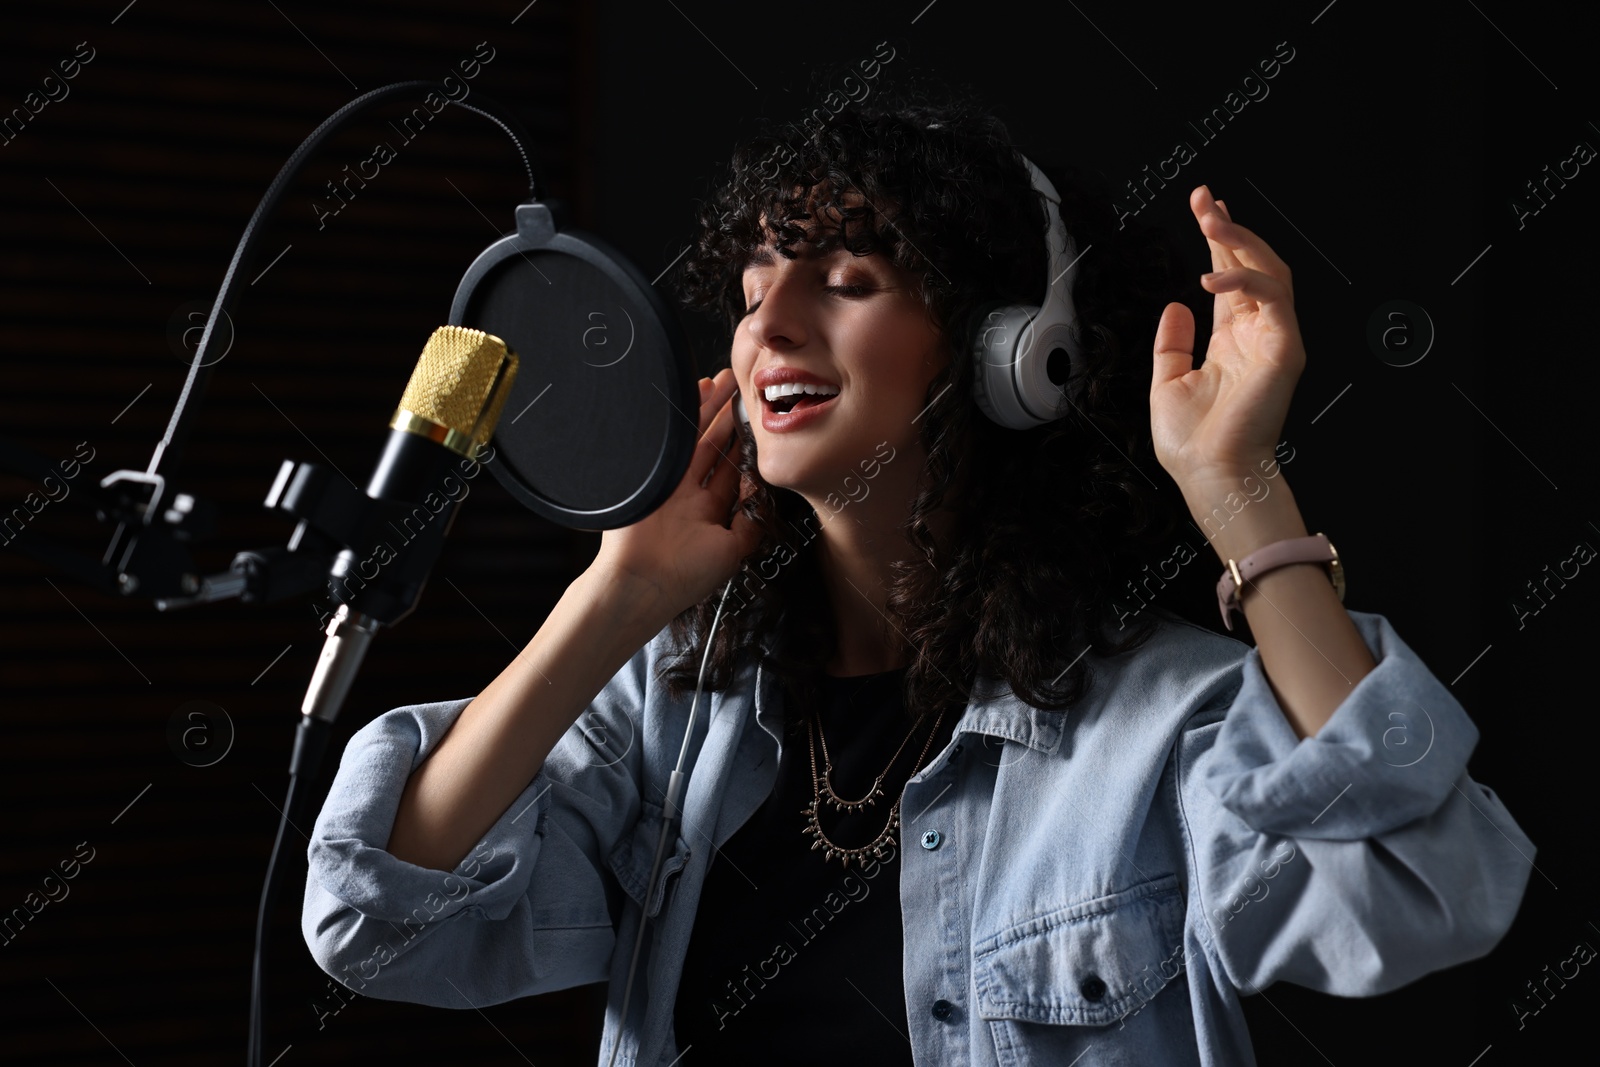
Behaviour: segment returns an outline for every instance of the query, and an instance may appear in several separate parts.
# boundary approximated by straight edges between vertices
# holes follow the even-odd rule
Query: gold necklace
[[[890,810],[888,821],[883,830],[871,843],[858,848],[847,848],[831,841],[822,830],[819,819],[824,794],[836,810],[848,812],[870,806],[883,794],[882,783],[915,731],[914,725],[884,771],[877,776],[867,794],[859,800],[849,802],[837,796],[829,779],[832,768],[818,717],[814,716],[808,732],[810,747],[814,794],[812,805],[802,811],[809,823],[802,833],[815,837],[811,850],[826,847],[824,863],[838,854],[846,870],[851,859],[859,860],[869,852],[881,860],[883,847],[888,844],[899,825],[900,798],[896,799]],[[926,756],[945,712],[941,711],[937,717],[910,776],[915,774]],[[822,738],[825,770],[818,777],[816,759],[816,740]]]

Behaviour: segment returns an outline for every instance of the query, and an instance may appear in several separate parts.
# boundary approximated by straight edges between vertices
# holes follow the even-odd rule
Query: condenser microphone
[[[447,325],[434,332],[414,370],[391,422],[388,438],[365,491],[373,506],[366,508],[356,533],[334,559],[328,581],[329,596],[339,606],[326,630],[328,636],[302,707],[304,714],[332,721],[352,681],[372,635],[379,625],[392,626],[414,609],[473,476],[494,457],[487,447],[517,374],[518,358],[501,339],[484,331]]]

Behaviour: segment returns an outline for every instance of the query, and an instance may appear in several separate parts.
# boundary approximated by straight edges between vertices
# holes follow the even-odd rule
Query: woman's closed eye
[[[847,297],[856,297],[868,295],[873,291],[872,286],[853,284],[851,285],[840,285],[824,287],[824,291],[838,294]],[[763,301],[758,297],[754,302],[748,304],[743,314],[747,316],[755,311]]]

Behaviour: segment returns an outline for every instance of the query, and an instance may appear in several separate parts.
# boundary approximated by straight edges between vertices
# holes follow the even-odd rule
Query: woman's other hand
[[[737,386],[732,370],[724,368],[713,378],[700,379],[699,439],[687,471],[672,495],[654,512],[630,526],[603,532],[600,550],[590,568],[614,579],[636,583],[668,620],[714,593],[737,571],[741,561],[759,546],[760,529],[742,513],[741,476],[733,449],[733,397]]]
[[[1151,408],[1153,442],[1157,458],[1190,500],[1210,500],[1216,491],[1230,491],[1273,456],[1306,355],[1293,304],[1291,270],[1257,234],[1237,224],[1204,185],[1191,193],[1190,206],[1210,247],[1214,272],[1201,277],[1203,286],[1215,295],[1213,328],[1201,368],[1193,368],[1195,317],[1184,304],[1173,302],[1164,309],[1155,336]]]

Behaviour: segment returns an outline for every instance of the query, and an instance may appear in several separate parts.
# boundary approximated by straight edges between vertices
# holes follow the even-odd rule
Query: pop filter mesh
[[[522,362],[495,434],[496,476],[514,481],[556,505],[576,512],[605,512],[638,495],[662,462],[671,420],[687,420],[686,427],[695,427],[694,412],[678,412],[674,403],[681,386],[669,378],[676,366],[668,337],[650,307],[642,307],[603,272],[575,256],[531,249],[508,257],[492,268],[473,290],[461,321],[504,339]]]

